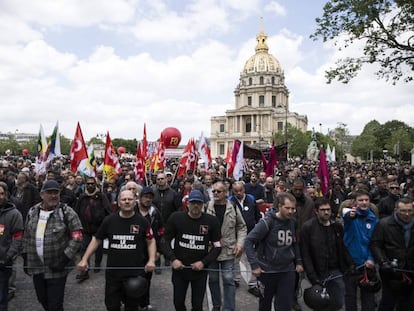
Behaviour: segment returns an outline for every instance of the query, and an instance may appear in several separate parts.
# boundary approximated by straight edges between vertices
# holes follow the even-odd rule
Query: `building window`
[[[263,85],[264,83],[264,79],[261,75],[260,80],[260,85]]]
[[[253,85],[252,84],[252,78],[249,78],[249,86]]]
[[[248,106],[252,106],[252,97],[250,96],[248,96]]]
[[[264,95],[260,95],[259,98],[259,107],[264,107]]]
[[[275,83],[275,77],[272,77],[272,81],[271,79],[272,83],[273,86]]]
[[[277,127],[278,127],[278,131],[283,131],[283,122],[278,122]]]
[[[223,133],[225,131],[224,124],[220,124],[220,132]]]
[[[272,107],[275,108],[276,106],[276,96],[272,96]]]
[[[250,133],[252,131],[252,127],[251,120],[250,118],[246,120],[245,131],[246,133]]]
[[[225,153],[225,145],[223,144],[219,144],[219,153],[220,155],[224,155]]]

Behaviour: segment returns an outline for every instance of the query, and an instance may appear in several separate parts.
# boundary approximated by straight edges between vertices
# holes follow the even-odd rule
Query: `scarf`
[[[394,212],[393,215],[393,217],[397,224],[398,224],[404,229],[404,233],[405,247],[408,248],[411,236],[411,228],[413,227],[414,223],[414,217],[410,222],[406,223],[402,222],[398,217],[396,212]]]

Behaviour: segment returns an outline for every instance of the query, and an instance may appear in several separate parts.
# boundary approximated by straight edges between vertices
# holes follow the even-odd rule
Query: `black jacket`
[[[393,213],[395,206],[396,201],[398,201],[399,197],[399,196],[394,195],[390,194],[386,197],[381,199],[377,206],[379,214],[379,217],[382,218],[388,216],[389,216]]]
[[[338,266],[329,268],[329,255],[330,257],[328,238],[326,233],[326,229],[319,221],[316,217],[304,222],[300,236],[300,248],[305,271],[310,282],[313,284],[320,280],[322,276],[327,274],[331,270],[335,268],[340,270],[343,274],[348,268],[352,262],[351,258],[343,242],[343,228],[341,224],[332,221],[330,225],[333,229],[334,235],[334,242],[336,246],[337,254]]]
[[[376,261],[380,264],[384,262],[390,262],[394,259],[397,259],[398,263],[398,268],[410,270],[414,270],[414,225],[411,229],[411,237],[408,248],[405,247],[404,236],[404,230],[394,219],[392,215],[379,220],[381,221],[376,226],[370,244],[371,251]]]

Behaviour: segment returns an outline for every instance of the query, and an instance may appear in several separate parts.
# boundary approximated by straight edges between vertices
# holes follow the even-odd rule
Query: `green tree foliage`
[[[137,141],[134,137],[134,139],[128,139],[116,138],[112,140],[112,144],[113,143],[115,149],[122,146],[125,147],[127,153],[135,154],[137,149]]]
[[[336,45],[341,49],[340,43],[345,36],[343,48],[347,48],[357,41],[363,42],[364,46],[360,55],[337,60],[335,68],[330,68],[326,73],[327,82],[331,83],[333,79],[346,83],[356,76],[364,64],[378,64],[379,68],[376,73],[377,77],[387,81],[391,80],[394,84],[401,79],[406,82],[412,81],[414,68],[414,1],[410,0],[330,0],[324,5],[322,17],[316,19],[317,29],[310,37],[314,39],[322,38],[323,41],[334,40]]]
[[[410,153],[414,140],[414,129],[403,122],[395,120],[389,121],[381,125],[378,121],[373,120],[366,124],[361,134],[353,141],[352,148],[352,155],[361,157],[363,159],[369,159],[369,154],[372,149],[373,153],[373,157],[378,160],[383,158],[383,150],[388,150],[388,154],[394,158],[406,161],[410,160]],[[394,154],[394,148],[398,149],[398,154]]]
[[[4,156],[6,151],[9,150],[11,151],[12,155],[21,155],[22,153],[21,154],[22,149],[15,139],[6,139],[4,140],[0,140],[0,154]]]

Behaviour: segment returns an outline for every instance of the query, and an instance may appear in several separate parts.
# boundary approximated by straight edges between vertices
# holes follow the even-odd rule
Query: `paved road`
[[[93,311],[105,311],[104,298],[104,272],[96,273],[90,272],[90,279],[80,284],[75,281],[76,271],[72,271],[69,275],[66,288],[65,297],[65,311],[80,311],[84,310]],[[19,258],[17,262],[18,267],[16,284],[17,290],[15,298],[9,302],[9,311],[21,311],[25,310],[38,311],[43,310],[37,301],[31,279],[24,274],[21,267],[22,263]],[[170,269],[162,270],[162,275],[154,275],[151,286],[151,304],[159,311],[173,311],[171,276]],[[258,299],[247,292],[247,285],[243,282],[237,290],[236,300],[236,310],[247,311],[258,310]],[[205,302],[205,310],[210,310],[212,306],[208,306],[208,298],[206,295]],[[309,310],[304,304],[301,298],[300,302],[304,311]],[[189,300],[187,304],[189,310],[191,310]]]

